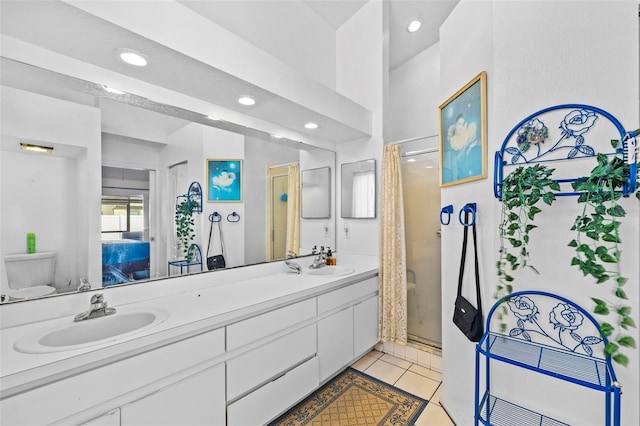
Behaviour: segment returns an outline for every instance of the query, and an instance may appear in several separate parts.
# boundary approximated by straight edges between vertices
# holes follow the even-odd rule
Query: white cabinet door
[[[328,317],[318,321],[318,354],[319,362],[320,382],[322,382],[353,360],[353,307],[348,307]]]
[[[118,408],[88,422],[83,424],[83,426],[120,426],[120,409]]]
[[[225,368],[223,363],[181,381],[155,393],[121,408],[121,426],[136,426],[187,425],[191,426],[206,425],[222,425],[226,424],[225,377]]]
[[[358,357],[368,352],[371,348],[377,344],[379,340],[378,335],[378,297],[377,295],[359,303],[353,307],[354,313],[354,356]]]

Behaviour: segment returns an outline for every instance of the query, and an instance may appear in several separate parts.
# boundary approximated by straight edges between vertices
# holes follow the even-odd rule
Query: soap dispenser
[[[330,247],[329,246],[327,252],[326,265],[329,266],[335,266],[336,264],[336,260],[334,256]]]

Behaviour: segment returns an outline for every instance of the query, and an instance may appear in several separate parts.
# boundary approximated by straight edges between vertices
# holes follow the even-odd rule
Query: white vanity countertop
[[[352,274],[341,276],[324,276],[287,272],[284,266],[277,272],[260,277],[213,285],[151,300],[129,304],[109,305],[124,310],[142,310],[152,308],[165,310],[171,313],[167,319],[151,328],[104,343],[86,348],[49,353],[29,354],[19,352],[13,348],[18,339],[43,328],[73,322],[73,315],[55,319],[14,326],[0,330],[0,391],[3,398],[57,380],[69,374],[75,374],[120,360],[150,349],[161,347],[180,340],[219,328],[247,317],[336,289],[349,283],[374,276],[378,270],[377,258],[369,256],[350,256],[343,261],[339,259],[338,265],[355,269]],[[109,302],[109,292],[105,292],[105,300]]]

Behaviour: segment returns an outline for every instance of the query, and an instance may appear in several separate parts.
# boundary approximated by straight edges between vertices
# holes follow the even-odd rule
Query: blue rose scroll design
[[[552,336],[538,323],[539,309],[528,296],[516,296],[508,300],[508,307],[517,319],[517,326],[509,330],[509,337],[521,338],[531,343],[533,334],[546,338],[568,351],[577,353],[580,348],[586,355],[593,356],[592,346],[600,343],[604,340],[597,336],[590,336],[582,337],[577,331],[583,323],[584,317],[576,307],[564,302],[558,303],[549,314],[549,321],[558,336]],[[574,340],[572,341],[567,338],[567,334]]]
[[[585,144],[585,139],[583,135],[591,129],[599,117],[593,110],[583,108],[570,111],[564,118],[559,126],[561,130],[560,139],[548,149],[543,151],[543,145],[548,135],[548,128],[543,121],[537,118],[529,120],[516,130],[516,147],[506,147],[505,152],[511,155],[511,164],[515,164],[521,159],[525,164],[561,149],[570,149],[566,159],[571,159],[581,154],[585,156],[596,156],[596,151],[590,146]],[[532,147],[536,148],[534,153],[529,160],[526,155]],[[572,143],[567,145],[566,141],[573,139]]]

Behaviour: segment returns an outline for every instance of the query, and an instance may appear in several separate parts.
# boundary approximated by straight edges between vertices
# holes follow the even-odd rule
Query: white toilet
[[[5,255],[4,259],[9,289],[7,296],[12,300],[21,300],[50,295],[56,293],[55,286],[53,288],[56,252],[41,252],[39,253],[27,254]]]

